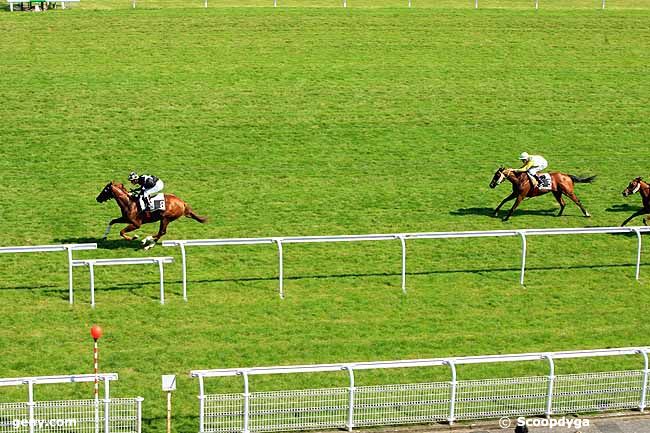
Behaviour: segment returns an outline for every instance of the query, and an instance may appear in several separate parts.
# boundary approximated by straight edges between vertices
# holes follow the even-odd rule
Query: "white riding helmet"
[[[138,179],[139,177],[137,173],[133,171],[129,174],[128,179],[130,181],[134,181]]]
[[[522,152],[519,157],[520,160],[528,160],[529,158],[529,154],[526,152]]]

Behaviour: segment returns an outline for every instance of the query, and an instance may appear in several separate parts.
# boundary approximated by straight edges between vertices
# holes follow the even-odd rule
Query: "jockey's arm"
[[[531,160],[527,162],[519,169],[514,169],[513,171],[518,173],[527,171],[532,167],[534,166],[534,162]]]

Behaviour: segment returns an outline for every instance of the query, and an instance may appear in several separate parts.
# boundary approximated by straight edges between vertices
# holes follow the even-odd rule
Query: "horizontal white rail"
[[[71,262],[71,266],[76,267],[88,267],[90,274],[90,281],[91,303],[93,309],[95,306],[95,280],[94,267],[97,266],[134,265],[149,264],[157,264],[159,269],[160,293],[160,303],[164,305],[164,269],[163,265],[167,263],[173,263],[174,259],[168,256],[166,257],[153,257],[131,258],[97,259],[91,259],[75,260]]]
[[[399,240],[402,248],[401,274],[402,290],[406,294],[406,241],[421,239],[446,239],[469,238],[502,237],[521,237],[522,244],[520,284],[524,285],[528,236],[555,235],[610,234],[636,234],[637,240],[636,270],[635,274],[636,280],[640,279],[641,241],[641,234],[650,232],[650,227],[643,227],[605,227],[571,228],[532,229],[510,230],[480,231],[436,232],[383,234],[349,235],[285,237],[244,238],[207,239],[195,240],[168,240],[161,243],[165,247],[180,247],[182,259],[182,274],[183,298],[187,301],[187,264],[186,247],[193,246],[257,245],[262,244],[276,244],[278,249],[279,289],[279,296],[284,299],[284,290],[283,245],[295,243],[313,243]]]
[[[18,386],[30,383],[35,384],[50,384],[71,383],[94,382],[95,378],[95,374],[79,374],[77,375],[38,376],[34,377],[8,378],[0,378],[0,387],[7,386]],[[104,381],[118,380],[118,373],[100,373],[96,376],[99,380]]]
[[[28,246],[16,246],[0,247],[0,254],[23,253],[32,253],[57,252],[66,251],[68,256],[68,271],[69,293],[69,303],[73,305],[74,299],[73,290],[72,251],[87,250],[93,250],[97,249],[97,243],[84,243],[82,244],[60,244],[50,245]]]
[[[351,430],[356,426],[378,426],[382,425],[464,420],[519,416],[529,416],[601,411],[615,409],[645,409],[648,384],[648,346],[610,349],[568,351],[372,362],[203,370],[192,370],[190,376],[199,379],[199,424],[201,433],[242,431],[255,433],[261,432],[340,428]],[[249,378],[254,375],[326,372],[343,372],[347,373],[350,385],[346,388],[314,388],[257,392],[251,391]],[[451,381],[361,386],[355,382],[355,371],[374,369],[428,367],[433,366],[449,368]],[[465,364],[513,362],[542,361],[548,366],[548,375],[510,378],[459,380],[456,367]],[[606,356],[639,356],[639,368],[632,370],[556,375],[555,361],[562,359],[601,357]],[[224,377],[239,376],[243,378],[243,394],[209,394],[205,392],[205,380],[212,377]]]
[[[196,370],[190,371],[190,377],[222,377],[237,376],[245,373],[249,375],[264,375],[298,373],[329,372],[345,370],[350,368],[357,370],[404,368],[440,366],[447,365],[451,363],[458,365],[529,361],[544,360],[550,356],[554,359],[563,359],[634,355],[639,354],[645,351],[650,351],[650,347],[629,347],[625,348],[548,352],[540,352],[530,353],[458,357],[452,357],[425,359],[386,361],[304,365],[243,368]]]

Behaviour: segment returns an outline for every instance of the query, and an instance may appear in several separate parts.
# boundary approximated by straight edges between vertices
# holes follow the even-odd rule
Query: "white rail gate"
[[[273,244],[277,245],[278,257],[278,266],[279,296],[284,299],[284,271],[283,246],[287,244],[371,241],[399,241],[401,245],[401,289],[406,294],[407,246],[406,240],[426,239],[482,238],[487,237],[520,237],[522,243],[520,284],[524,284],[527,254],[528,238],[532,236],[602,234],[636,234],[637,242],[635,278],[640,279],[641,252],[642,248],[642,233],[650,232],[650,227],[594,227],[590,228],[525,229],[515,230],[412,233],[324,236],[288,237],[244,238],[187,240],[169,240],[162,243],[163,247],[179,247],[181,252],[183,298],[187,301],[187,247]]]
[[[142,405],[143,398],[110,398],[110,382],[118,379],[117,373],[104,373],[96,375],[104,384],[104,399],[40,401],[35,400],[35,385],[94,382],[96,376],[92,374],[11,378],[0,379],[0,387],[8,387],[27,386],[27,401],[23,402],[0,403],[0,432],[31,433],[38,431],[64,431],[68,433],[141,433]]]
[[[69,303],[73,304],[74,300],[73,287],[73,276],[72,272],[73,264],[72,252],[80,250],[93,250],[97,249],[97,243],[85,243],[83,244],[70,244],[52,245],[30,246],[20,246],[0,247],[0,254],[27,253],[58,252],[66,251],[68,259],[68,271],[69,293]]]
[[[359,363],[206,370],[194,370],[189,375],[199,380],[199,433],[237,433],[342,428],[350,430],[354,427],[437,422],[450,422],[488,418],[533,416],[602,411],[617,409],[632,409],[645,410],[648,384],[648,347],[501,355]],[[250,378],[257,375],[314,373],[317,372],[345,372],[349,378],[348,387],[256,392],[251,391]],[[360,386],[355,381],[355,371],[379,369],[414,368],[439,367],[448,369],[450,381],[438,382]],[[514,362],[543,360],[548,366],[548,375],[539,376],[473,380],[459,380],[455,366],[473,364]],[[557,375],[555,365],[556,360],[574,358],[620,356],[638,356],[640,368],[633,370]],[[243,381],[243,392],[234,394],[210,394],[205,392],[205,379],[238,375]]]

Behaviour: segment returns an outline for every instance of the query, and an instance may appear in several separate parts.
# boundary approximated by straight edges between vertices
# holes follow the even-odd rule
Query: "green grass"
[[[118,211],[113,202],[100,205],[93,199],[110,179],[124,181],[129,170],[150,171],[164,178],[167,191],[178,195],[211,220],[206,226],[187,219],[170,225],[167,239],[347,234],[617,225],[640,205],[638,196],[624,200],[620,193],[632,177],[646,174],[650,114],[647,52],[650,48],[650,11],[641,1],[609,2],[606,12],[595,2],[553,2],[536,12],[522,2],[492,2],[477,11],[458,2],[409,9],[389,0],[357,8],[324,7],[326,2],[285,2],[297,7],[201,8],[174,2],[139,2],[143,7],[131,11],[128,2],[82,2],[63,12],[0,14],[0,33],[8,37],[0,49],[0,138],[0,246],[95,241]],[[167,306],[159,306],[156,267],[97,269],[97,309],[90,310],[86,269],[75,269],[76,304],[68,306],[65,254],[0,255],[0,377],[89,372],[93,366],[89,325],[100,322],[107,334],[101,342],[101,369],[120,373],[115,396],[145,396],[146,433],[164,431],[164,406],[159,375],[173,373],[181,375],[175,401],[175,432],[197,431],[197,382],[185,377],[190,369],[399,359],[648,345],[649,268],[643,265],[641,282],[634,281],[635,237],[598,235],[530,238],[526,289],[518,286],[519,239],[425,240],[409,242],[407,297],[400,294],[400,242],[285,246],[285,301],[277,297],[277,258],[274,246],[203,248],[189,249],[189,303],[182,302],[179,263],[166,267]],[[580,175],[598,174],[597,183],[575,188],[593,218],[586,220],[572,203],[560,219],[551,196],[525,201],[508,224],[488,214],[508,192],[507,185],[492,191],[486,186],[499,164],[513,165],[522,150],[544,153],[553,169]],[[99,251],[79,252],[75,257],[121,257],[151,254],[180,256],[177,250],[157,248],[148,254],[117,238],[117,227]],[[461,378],[546,373],[544,363],[461,368]],[[361,375],[357,383],[443,379],[448,372],[425,370]],[[640,368],[640,359],[560,362],[557,373],[614,368]],[[253,389],[312,385],[302,377],[254,378]],[[207,385],[211,391],[239,391],[238,380],[212,381]],[[37,398],[52,398],[60,388],[38,387]],[[0,399],[24,398],[26,391],[0,391]],[[73,395],[91,396],[91,386],[77,386]],[[344,380],[317,376],[316,383]]]

